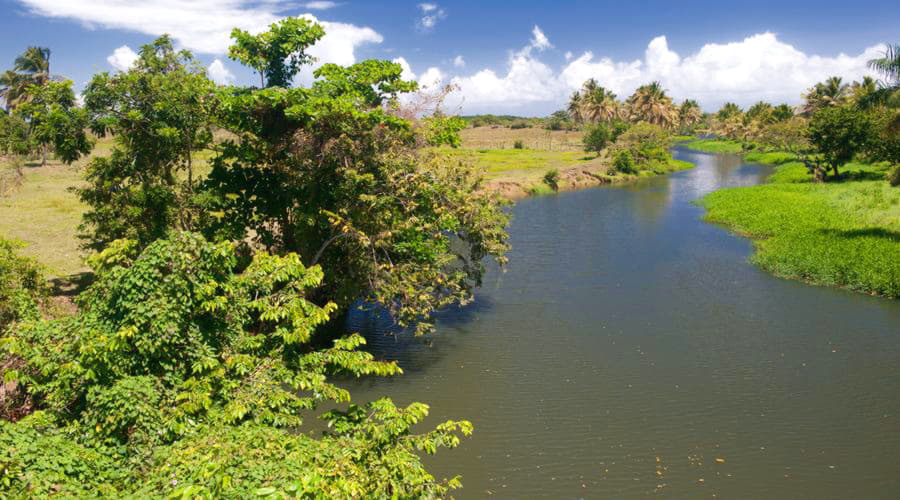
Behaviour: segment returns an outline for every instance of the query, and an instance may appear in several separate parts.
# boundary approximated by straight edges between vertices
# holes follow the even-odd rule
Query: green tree
[[[772,117],[773,121],[778,122],[782,122],[790,120],[794,115],[794,111],[792,107],[787,104],[781,104],[774,107],[772,111]]]
[[[817,111],[810,119],[808,133],[809,140],[821,156],[823,161],[831,170],[834,177],[838,176],[840,167],[849,162],[868,145],[873,127],[870,117],[866,113],[851,107],[825,107]],[[821,168],[815,167],[811,169],[818,179],[824,179],[826,172]]]
[[[30,87],[30,100],[18,106],[13,114],[21,117],[28,126],[29,143],[39,146],[42,157],[42,164],[46,164],[47,147],[52,147],[57,157],[65,163],[71,163],[91,151],[92,143],[86,132],[88,125],[88,116],[84,109],[77,106],[71,80],[62,82],[48,82],[41,86],[34,85]]]
[[[630,117],[633,122],[643,121],[655,125],[669,127],[678,123],[678,112],[673,105],[672,100],[667,94],[659,82],[654,81],[649,84],[640,86],[628,99],[626,103]]]
[[[703,120],[703,113],[697,100],[687,99],[681,105],[678,109],[679,122],[683,131],[689,131]]]
[[[718,119],[723,121],[731,118],[738,117],[742,116],[743,112],[740,107],[736,104],[732,102],[727,102],[717,111],[716,116]]]
[[[585,151],[593,152],[599,155],[602,150],[607,146],[611,138],[611,133],[609,127],[604,123],[598,123],[588,127],[582,139]]]
[[[321,26],[303,18],[287,18],[277,23],[273,23],[268,30],[257,35],[235,28],[231,34],[234,43],[229,50],[229,57],[242,63],[258,72],[260,76],[261,87],[288,87],[302,66],[314,63],[314,58],[307,53],[307,49],[323,37],[325,33]]]
[[[187,51],[175,52],[170,37],[164,36],[142,48],[134,66],[126,72],[97,74],[91,81],[84,92],[85,105],[91,116],[93,132],[101,136],[112,134],[115,144],[110,155],[93,159],[86,169],[87,186],[77,190],[81,200],[90,207],[84,215],[81,233],[88,247],[98,249],[119,238],[132,238],[144,245],[164,235],[169,228],[189,229],[195,226],[192,204],[195,187],[194,155],[211,144],[213,115],[217,102],[214,92],[215,86]]]
[[[399,64],[371,59],[348,67],[327,64],[315,71],[315,81],[310,88],[273,86],[263,89],[232,88],[220,91],[222,125],[240,139],[226,141],[203,188],[208,194],[206,232],[213,237],[247,241],[276,253],[297,252],[306,262],[321,264],[327,274],[322,296],[334,300],[344,309],[359,298],[387,305],[400,325],[415,325],[421,333],[431,328],[427,318],[439,307],[469,301],[485,270],[482,260],[489,256],[504,263],[507,216],[499,209],[496,197],[480,190],[480,175],[467,165],[449,161],[422,148],[427,142],[411,123],[391,111],[401,93],[415,90],[416,83],[403,81]],[[319,36],[320,27],[286,20],[273,31],[281,34],[284,27],[310,32],[290,39],[304,41],[292,48],[302,51]],[[291,75],[297,69],[287,60],[285,69],[272,68],[272,74]]]

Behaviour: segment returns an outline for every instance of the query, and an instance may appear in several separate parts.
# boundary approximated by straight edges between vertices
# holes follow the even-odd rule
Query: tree
[[[762,124],[768,123],[772,120],[772,116],[774,112],[774,109],[772,105],[763,101],[759,101],[748,109],[744,116],[746,122],[756,122]]]
[[[730,118],[738,117],[742,116],[743,112],[740,107],[736,104],[732,102],[727,102],[716,112],[716,117],[720,120],[724,121]]]
[[[275,79],[269,78],[265,89],[230,88],[219,91],[221,124],[238,139],[225,141],[205,184],[205,233],[214,239],[241,240],[274,253],[297,252],[305,262],[321,265],[327,274],[320,294],[344,308],[361,299],[386,305],[400,325],[416,325],[418,332],[428,331],[430,313],[446,305],[469,302],[485,271],[482,261],[486,256],[505,262],[507,216],[500,211],[496,196],[480,191],[481,176],[468,165],[446,160],[422,149],[425,140],[409,122],[392,111],[400,94],[414,90],[417,84],[402,80],[400,65],[387,61],[368,60],[346,67],[327,63],[313,73],[316,79],[310,88],[274,86]],[[278,35],[288,28],[309,32],[289,38],[299,42],[291,47],[301,52],[318,37],[320,27],[286,20],[271,30]],[[283,69],[267,64],[269,74],[290,76],[300,69],[287,60]],[[280,53],[258,56],[282,62]],[[242,52],[233,48],[234,56],[245,59]],[[258,37],[269,39],[277,35],[263,33]]]
[[[29,99],[29,88],[33,86],[40,87],[51,81],[52,77],[50,70],[50,49],[32,46],[27,48],[25,52],[15,59],[13,70],[6,71],[0,78],[0,95],[5,101],[7,110],[11,110]]]
[[[781,104],[773,108],[771,116],[774,122],[782,122],[790,120],[794,115],[794,111],[792,107],[787,104]]]
[[[883,57],[873,59],[868,61],[868,66],[873,69],[881,73],[885,78],[884,87],[895,87],[900,86],[900,44],[888,44],[885,50]]]
[[[85,106],[91,115],[93,132],[101,136],[112,134],[115,143],[110,156],[94,158],[87,167],[86,176],[89,185],[77,190],[79,198],[90,207],[83,217],[81,232],[88,248],[101,249],[113,240],[127,237],[138,241],[144,246],[161,237],[171,228],[190,229],[195,227],[196,218],[192,210],[196,180],[194,174],[194,155],[211,144],[213,112],[217,102],[214,93],[215,86],[187,51],[175,52],[170,37],[164,36],[142,48],[134,66],[126,72],[97,74],[91,81],[84,92]]]
[[[610,122],[618,118],[620,114],[620,105],[614,93],[598,85],[592,80],[588,80],[594,84],[585,86],[581,100],[582,114],[586,119],[595,122]]]
[[[229,57],[242,63],[258,72],[261,80],[261,87],[288,87],[302,66],[314,62],[314,58],[307,53],[307,49],[323,37],[325,33],[321,26],[303,18],[287,18],[271,25],[268,31],[255,35],[236,28],[231,33],[234,43],[229,50]]]
[[[42,165],[46,163],[46,155],[47,147],[52,147],[60,160],[65,163],[71,163],[84,155],[89,153],[92,147],[92,142],[87,136],[88,116],[84,109],[77,106],[71,80],[63,82],[48,82],[41,86],[34,85],[30,87],[30,100],[17,107],[14,114],[21,117],[28,126],[30,142],[40,147],[42,158]]]
[[[678,112],[680,125],[685,132],[701,122],[703,118],[703,113],[697,101],[691,99],[687,99],[680,105]]]
[[[867,114],[852,107],[825,107],[817,111],[812,117],[809,124],[808,137],[811,143],[821,155],[824,163],[831,167],[833,177],[837,177],[839,173],[839,167],[851,161],[855,155],[863,150],[868,144],[872,128],[872,122]],[[817,168],[814,173],[818,179],[824,179],[825,172]]]
[[[588,127],[583,137],[583,142],[585,151],[594,152],[599,155],[601,151],[605,148],[611,138],[611,134],[608,126],[602,122]]]
[[[636,122],[643,121],[648,123],[665,127],[670,127],[678,122],[677,112],[673,106],[672,100],[667,95],[659,82],[654,82],[640,86],[628,99],[626,103],[628,108],[631,120]]]
[[[566,110],[570,118],[577,123],[581,123],[584,121],[584,117],[582,105],[582,101],[583,97],[581,93],[575,90],[570,97]]]
[[[824,107],[838,107],[845,104],[849,95],[849,86],[844,84],[841,77],[833,76],[828,78],[825,82],[818,83],[804,95],[805,102],[802,108],[802,113],[809,116]]]

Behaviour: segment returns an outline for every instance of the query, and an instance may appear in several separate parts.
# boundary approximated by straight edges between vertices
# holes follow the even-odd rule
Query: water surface
[[[464,488],[455,495],[460,498],[502,497],[605,498],[898,498],[900,474],[900,303],[776,278],[750,265],[751,243],[701,219],[703,210],[691,202],[718,187],[759,184],[770,172],[768,167],[741,163],[740,157],[676,151],[677,158],[697,163],[697,168],[625,187],[600,188],[520,201],[512,210],[510,263],[505,273],[492,272],[472,306],[443,313],[431,343],[385,336],[378,318],[352,317],[352,327],[364,330],[377,356],[399,360],[407,374],[390,380],[365,379],[352,389],[358,402],[386,395],[401,403],[424,401],[432,406],[430,425],[451,418],[467,418],[475,424],[475,434],[459,448],[425,460],[437,476],[463,475]]]

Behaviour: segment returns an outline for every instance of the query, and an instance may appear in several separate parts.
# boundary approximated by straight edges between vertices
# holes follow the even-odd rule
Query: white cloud
[[[107,58],[108,63],[119,71],[125,71],[129,70],[139,57],[129,46],[124,45],[114,50]]]
[[[236,27],[255,33],[265,31],[269,25],[283,17],[280,13],[296,4],[289,1],[273,0],[260,1],[246,0],[196,0],[189,2],[177,0],[157,0],[137,2],[122,0],[19,0],[35,14],[47,17],[69,19],[80,22],[90,29],[103,28],[129,30],[153,36],[168,33],[183,47],[199,53],[225,54],[230,43],[230,31]],[[356,61],[355,49],[365,43],[382,43],[382,36],[371,28],[336,22],[320,21],[314,16],[305,13],[304,17],[319,22],[327,33],[309,52],[320,58],[320,63],[350,64]],[[308,8],[322,8],[334,2],[310,2],[304,5]]]
[[[549,48],[553,48],[553,46],[540,28],[536,24],[532,31],[533,38],[531,40],[531,47],[538,49],[539,51],[543,51]]]
[[[443,82],[446,76],[436,67],[429,67],[417,80],[421,88],[426,89],[433,89],[439,87]]]
[[[401,77],[403,80],[412,81],[416,80],[416,75],[412,70],[408,62],[403,57],[399,57],[392,60],[394,61],[391,61],[400,65],[402,69]]]
[[[855,55],[839,54],[835,56],[809,55],[781,41],[772,33],[757,34],[736,42],[724,44],[707,44],[694,53],[683,57],[670,49],[664,35],[650,41],[642,58],[633,60],[614,60],[608,57],[598,57],[588,50],[579,56],[567,55],[567,62],[557,69],[541,61],[535,53],[553,46],[536,26],[528,45],[510,54],[505,72],[500,73],[486,68],[467,76],[457,76],[450,81],[460,86],[459,98],[470,112],[502,109],[523,112],[539,109],[543,112],[561,108],[572,91],[578,89],[587,78],[594,78],[624,99],[639,86],[657,79],[676,100],[697,99],[706,110],[714,110],[729,100],[746,107],[759,100],[781,103],[797,104],[806,89],[832,75],[842,76],[848,82],[871,73],[866,66],[867,60],[880,56],[883,46],[870,47]]]
[[[233,73],[225,67],[221,60],[215,59],[209,66],[207,69],[208,76],[216,83],[222,85],[228,85],[234,83],[235,77]]]
[[[571,51],[566,51],[564,55],[566,61],[572,60],[573,54]]]
[[[339,5],[335,2],[329,1],[312,1],[301,4],[302,6],[309,9],[318,10],[325,10],[333,8]]]
[[[422,13],[422,17],[418,19],[416,26],[419,31],[426,32],[433,30],[438,21],[444,19],[446,16],[446,12],[444,9],[433,3],[420,3],[418,6]]]
[[[464,59],[462,55],[457,55],[453,60],[453,65],[456,67],[460,68],[465,67],[466,64]]]

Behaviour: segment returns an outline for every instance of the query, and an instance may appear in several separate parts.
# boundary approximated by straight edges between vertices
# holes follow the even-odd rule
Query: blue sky
[[[314,50],[321,61],[347,64],[367,58],[395,59],[424,86],[450,82],[459,87],[450,106],[463,113],[490,112],[541,116],[561,107],[569,93],[591,76],[623,97],[645,81],[660,80],[676,99],[695,98],[709,111],[729,99],[745,106],[760,99],[796,103],[803,89],[833,73],[852,79],[866,75],[865,60],[878,55],[882,43],[900,43],[900,2],[715,2],[544,2],[530,1],[504,2],[472,1],[405,2],[238,0],[0,0],[0,65],[8,66],[28,44],[51,47],[53,71],[73,79],[79,88],[96,72],[126,68],[139,46],[168,31],[180,45],[193,51],[219,82],[254,83],[253,75],[226,57],[227,33],[234,24],[255,32],[281,16],[309,14],[324,23],[329,34]]]

